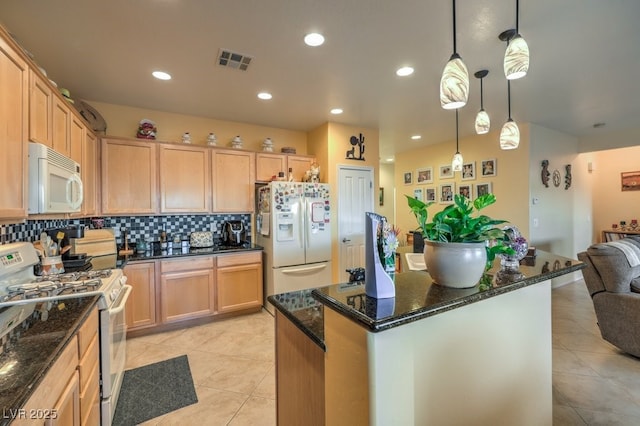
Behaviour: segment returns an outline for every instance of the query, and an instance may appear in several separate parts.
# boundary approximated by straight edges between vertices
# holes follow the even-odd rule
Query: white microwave
[[[42,144],[29,142],[29,201],[28,214],[37,214],[71,213],[80,211],[83,198],[83,187],[80,175],[80,165],[71,159]]]

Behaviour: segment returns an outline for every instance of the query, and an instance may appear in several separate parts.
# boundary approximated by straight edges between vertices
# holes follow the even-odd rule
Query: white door
[[[338,170],[339,194],[337,215],[338,219],[339,261],[340,282],[347,282],[349,274],[345,270],[356,267],[365,267],[365,212],[374,212],[373,171],[372,167],[361,167],[341,165]]]

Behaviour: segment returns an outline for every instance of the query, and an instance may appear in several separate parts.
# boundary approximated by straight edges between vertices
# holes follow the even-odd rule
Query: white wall
[[[394,224],[396,223],[395,218],[395,203],[396,199],[395,194],[394,169],[394,164],[383,164],[381,163],[379,167],[380,175],[379,186],[384,188],[384,206],[379,206],[378,198],[376,201],[375,208],[376,212],[386,217],[389,223]]]

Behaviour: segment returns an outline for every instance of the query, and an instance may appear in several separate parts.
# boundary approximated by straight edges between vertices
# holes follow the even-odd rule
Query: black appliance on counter
[[[245,233],[245,228],[243,222],[238,220],[232,221],[225,221],[223,225],[222,236],[222,240],[224,245],[233,246],[241,246],[245,241],[246,234]]]

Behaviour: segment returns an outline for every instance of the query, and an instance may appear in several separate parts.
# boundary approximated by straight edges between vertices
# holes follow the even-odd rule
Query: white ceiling
[[[59,85],[70,89],[72,97],[180,113],[306,131],[328,121],[380,129],[381,158],[424,144],[454,139],[455,135],[455,114],[440,107],[438,90],[441,72],[452,51],[452,8],[449,0],[61,0],[57,1],[3,0],[0,4],[0,21]],[[520,32],[527,41],[531,52],[530,74],[512,83],[512,116],[516,121],[533,123],[580,137],[637,128],[640,115],[640,24],[640,0],[520,0]],[[491,117],[494,130],[507,119],[507,86],[501,66],[506,44],[498,39],[498,33],[515,26],[515,0],[457,0],[457,47],[471,74],[482,68],[490,69],[484,83],[484,105]],[[469,103],[460,112],[460,136],[473,134],[473,121],[480,104],[480,84],[473,76]],[[248,71],[242,72],[215,65],[220,47],[254,57]],[[325,34],[326,44],[315,49],[303,44],[303,35],[314,30]],[[170,83],[153,79],[149,74],[159,68],[174,75]],[[411,77],[398,78],[394,71],[405,64],[416,68]],[[274,93],[271,101],[259,101],[255,94],[264,90]],[[346,112],[339,116],[329,115],[329,109],[340,106]],[[422,134],[422,141],[410,141],[411,134]],[[593,129],[593,123],[606,122],[605,128]]]

